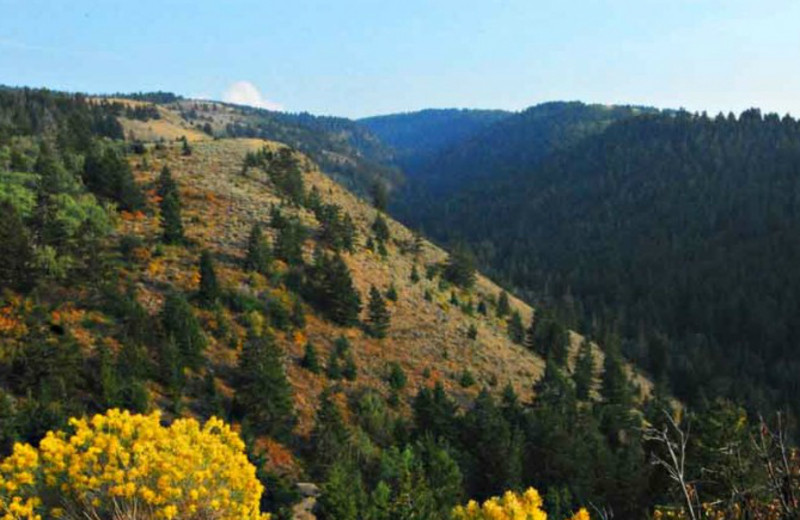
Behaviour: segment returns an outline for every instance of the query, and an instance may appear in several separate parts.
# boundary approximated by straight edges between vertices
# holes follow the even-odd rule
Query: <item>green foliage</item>
[[[502,318],[510,314],[511,311],[508,294],[504,289],[500,294],[498,300],[496,308],[496,312],[497,316]]]
[[[580,346],[575,364],[573,376],[577,398],[581,400],[588,400],[593,386],[594,376],[594,358],[591,346],[588,340],[584,339]]]
[[[86,156],[82,174],[83,180],[87,187],[96,195],[116,202],[120,208],[131,211],[144,208],[144,197],[140,189],[136,184],[130,166],[122,153],[113,146],[98,146],[93,147]]]
[[[198,294],[200,301],[207,306],[213,306],[219,298],[220,292],[215,271],[213,258],[209,250],[204,250],[201,254],[199,265],[200,279],[199,293]]]
[[[375,237],[379,244],[388,242],[390,238],[390,231],[387,223],[383,215],[379,212],[373,222],[372,227]]]
[[[475,261],[471,252],[462,244],[453,249],[443,270],[443,278],[453,284],[463,288],[470,288],[474,285],[476,276],[475,271]]]
[[[459,378],[459,383],[462,387],[467,388],[472,386],[476,383],[473,373],[468,369],[464,369],[461,374]]]
[[[300,221],[296,217],[284,218],[278,209],[275,214],[273,214],[272,225],[277,231],[277,235],[275,243],[275,256],[280,259],[291,265],[303,265],[303,245],[307,236],[307,231]]]
[[[415,284],[419,282],[420,280],[420,276],[416,265],[415,263],[412,267],[411,273],[409,278],[412,283]]]
[[[185,366],[195,369],[199,368],[203,361],[203,355],[207,342],[197,319],[191,306],[183,294],[173,291],[167,294],[161,313],[162,325],[167,339],[165,347],[174,341],[180,361],[179,366]]]
[[[387,290],[385,294],[387,299],[393,302],[397,302],[398,300],[398,293],[395,285],[393,281]]]
[[[169,244],[176,244],[184,241],[183,221],[182,223],[180,196],[177,186],[171,175],[169,168],[165,166],[160,175],[157,190],[161,197],[160,206],[161,213],[160,217],[162,228],[164,241]]]
[[[260,224],[257,223],[252,226],[248,240],[247,251],[245,259],[245,269],[267,275],[270,273],[272,260],[272,252],[265,238]]]
[[[521,316],[518,311],[515,310],[508,321],[507,326],[507,330],[509,337],[514,343],[521,344],[525,341],[525,330]]]
[[[315,374],[319,374],[321,370],[320,364],[317,353],[316,349],[312,343],[308,342],[305,346],[304,355],[301,361],[301,366],[306,369]]]
[[[283,363],[283,354],[273,338],[268,333],[258,337],[249,337],[241,353],[238,366],[238,380],[236,396],[236,407],[240,416],[242,416],[254,433],[267,435],[282,441],[288,440],[296,420],[294,414],[291,388],[285,374]]]
[[[468,339],[474,340],[477,339],[478,334],[478,330],[477,326],[473,323],[471,323],[468,329],[467,334]]]
[[[307,300],[314,304],[326,317],[335,323],[345,326],[352,326],[357,324],[361,306],[361,299],[353,284],[350,272],[343,258],[338,254],[331,256],[321,252],[316,257],[304,289]]]
[[[0,293],[5,288],[17,290],[23,290],[28,286],[31,280],[30,265],[33,253],[29,233],[15,207],[8,201],[0,201]]]
[[[386,378],[386,380],[392,390],[399,391],[406,387],[407,381],[407,377],[400,364],[394,362],[389,365],[388,372]]]
[[[376,338],[382,338],[386,337],[390,324],[391,317],[381,293],[373,285],[370,289],[370,296],[368,306],[368,317],[366,327],[368,334]]]

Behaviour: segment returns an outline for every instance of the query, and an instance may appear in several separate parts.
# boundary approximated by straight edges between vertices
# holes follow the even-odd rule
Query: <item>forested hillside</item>
[[[606,130],[552,153],[537,166],[490,169],[492,176],[445,192],[439,202],[418,213],[420,225],[443,242],[464,238],[472,244],[482,264],[532,298],[559,307],[566,322],[592,334],[598,323],[613,324],[624,338],[624,350],[656,379],[667,376],[675,393],[694,406],[721,395],[748,404],[751,410],[797,409],[800,393],[796,376],[800,372],[796,344],[800,271],[797,267],[800,193],[800,125],[796,120],[750,111],[739,116],[709,118],[684,112],[628,118],[608,126]],[[486,164],[504,154],[486,152]]]
[[[687,410],[669,398],[664,384],[652,384],[623,359],[614,329],[602,320],[593,331],[599,345],[569,330],[550,308],[532,308],[475,271],[475,258],[463,247],[446,253],[338,184],[307,156],[280,142],[222,136],[226,118],[240,118],[238,110],[172,98],[142,94],[135,99],[97,98],[24,89],[0,90],[0,512],[4,518],[167,518],[272,519],[371,520],[421,519],[480,520],[509,515],[587,520],[587,507],[602,518],[686,517],[698,507],[714,516],[774,518],[797,511],[785,494],[799,491],[790,478],[799,463],[770,422],[760,422],[732,403],[722,401]],[[686,445],[685,481],[674,481],[650,460],[665,456],[690,422],[692,435]],[[197,118],[181,112],[197,103]]]
[[[422,111],[371,117],[358,120],[359,124],[367,128],[384,143],[394,150],[394,159],[404,170],[413,171],[415,166],[432,155],[450,146],[464,141],[490,125],[511,116],[510,112],[498,110],[450,109],[428,109]]]

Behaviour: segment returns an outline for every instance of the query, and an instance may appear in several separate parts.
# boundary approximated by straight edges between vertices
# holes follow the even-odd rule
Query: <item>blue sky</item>
[[[579,100],[604,103],[631,103],[717,112],[752,107],[800,116],[800,3],[795,0],[654,0],[556,1],[520,0],[282,1],[72,0],[68,1],[0,0],[0,84],[36,86],[90,92],[166,90],[189,96],[227,99],[289,110],[354,117],[435,107],[521,108],[549,100]]]

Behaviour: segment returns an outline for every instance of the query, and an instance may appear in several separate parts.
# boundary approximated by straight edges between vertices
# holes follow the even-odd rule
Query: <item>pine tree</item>
[[[444,268],[443,275],[444,279],[455,285],[466,289],[470,288],[474,285],[476,277],[475,266],[475,261],[471,252],[463,245],[458,245],[450,255]]]
[[[577,398],[584,401],[589,399],[594,379],[594,358],[591,346],[588,339],[584,339],[580,346],[574,369],[573,378]]]
[[[502,318],[508,315],[511,311],[509,301],[509,297],[507,291],[502,291],[499,296],[497,305],[496,309],[496,313],[498,317]]]
[[[335,323],[345,326],[352,326],[358,323],[358,317],[361,310],[361,299],[353,284],[349,269],[343,259],[339,254],[329,257],[323,253],[318,256],[312,273],[313,280],[308,288],[308,296],[312,301],[316,302],[326,316]]]
[[[168,244],[176,244],[180,243],[184,240],[184,236],[180,202],[176,191],[175,193],[170,193],[161,199],[160,205],[161,213],[161,221],[164,241]]]
[[[190,305],[184,296],[180,293],[174,291],[167,293],[161,315],[162,323],[167,338],[171,338],[175,343],[180,359],[180,366],[186,366],[196,369],[201,365],[206,344],[206,339]]]
[[[413,264],[410,276],[410,281],[414,284],[418,283],[420,280],[420,276],[416,264]]]
[[[22,290],[28,287],[30,279],[30,273],[29,264],[32,258],[32,251],[29,234],[14,206],[8,201],[0,199],[0,293],[4,289]]]
[[[396,287],[394,283],[395,282],[392,282],[386,292],[386,299],[391,300],[389,301],[397,302],[398,300],[398,295]]]
[[[340,460],[345,454],[350,443],[350,434],[344,422],[340,409],[334,401],[331,390],[327,388],[320,394],[319,403],[317,409],[315,423],[310,435],[310,452],[308,460],[312,461],[312,474],[317,478],[323,478],[335,461]]]
[[[301,360],[301,366],[306,369],[315,374],[319,374],[321,369],[319,363],[318,355],[316,349],[312,343],[308,342],[305,346],[304,356]]]
[[[199,297],[202,303],[207,306],[213,306],[219,297],[219,289],[212,255],[208,250],[204,250],[201,254],[199,267],[200,275]]]
[[[245,269],[267,275],[270,271],[272,259],[272,253],[266,240],[263,235],[263,232],[260,224],[257,223],[252,226],[248,242],[247,252],[245,260]]]
[[[181,152],[183,156],[188,156],[192,155],[192,149],[188,142],[188,140],[184,135],[181,140],[182,140],[182,152]]]
[[[236,396],[237,409],[255,433],[267,435],[284,442],[288,439],[296,421],[294,413],[291,389],[284,370],[282,353],[272,337],[268,334],[260,337],[250,337],[243,348],[238,362],[238,382]]]
[[[379,212],[376,217],[372,225],[372,229],[375,235],[376,240],[380,243],[386,243],[390,238],[390,231],[387,223],[383,215]]]
[[[379,291],[373,285],[370,290],[370,297],[368,305],[368,315],[367,332],[372,336],[378,338],[385,338],[390,324],[390,315],[385,302]]]
[[[524,342],[525,336],[525,331],[520,314],[515,310],[512,314],[508,322],[508,334],[510,338],[514,343],[521,344]]]

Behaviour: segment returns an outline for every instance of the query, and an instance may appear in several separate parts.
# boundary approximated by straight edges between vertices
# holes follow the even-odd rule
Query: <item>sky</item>
[[[281,110],[356,117],[441,107],[521,109],[544,101],[567,100],[614,104],[638,104],[716,113],[758,107],[765,111],[800,116],[800,3],[796,0],[369,0],[267,0],[251,1],[229,0],[93,0],[0,0],[0,84],[97,93],[166,90],[189,97],[209,98]]]

